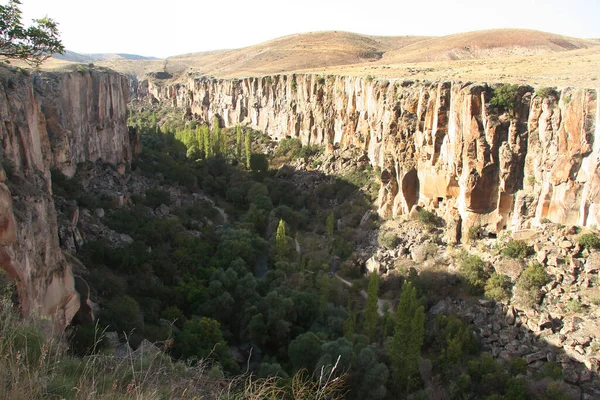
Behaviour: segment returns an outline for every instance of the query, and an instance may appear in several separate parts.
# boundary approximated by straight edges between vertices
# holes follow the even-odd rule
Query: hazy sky
[[[153,0],[23,0],[21,8],[27,21],[47,15],[59,22],[63,43],[67,49],[84,53],[110,52],[129,53],[161,57],[185,53],[248,46],[289,34],[314,31],[339,30],[374,35],[442,35],[483,29],[504,28],[528,28],[578,37],[600,38],[600,0],[505,0],[499,1],[477,0],[396,0],[392,1],[374,0],[308,0],[293,2],[282,0],[210,1],[174,0],[157,1]]]

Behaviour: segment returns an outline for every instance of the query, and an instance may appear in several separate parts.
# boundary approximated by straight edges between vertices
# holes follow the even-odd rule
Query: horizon
[[[292,12],[288,8],[280,13],[281,4],[273,0],[258,0],[245,12],[235,12],[223,15],[224,9],[217,4],[189,4],[184,0],[173,0],[169,7],[158,7],[139,0],[123,1],[105,0],[102,7],[93,10],[93,19],[82,17],[81,3],[74,0],[22,0],[23,23],[28,26],[30,19],[47,16],[58,22],[62,40],[66,49],[80,54],[121,53],[163,58],[184,54],[243,48],[286,36],[314,32],[340,31],[372,36],[441,36],[481,30],[502,29],[528,29],[578,38],[600,39],[600,26],[594,18],[600,14],[600,5],[591,0],[576,0],[566,6],[561,0],[507,0],[500,8],[474,0],[462,0],[459,5],[439,0],[424,1],[416,3],[398,4],[375,0],[366,5],[357,1],[343,2],[336,0],[325,1],[309,0]],[[228,11],[248,7],[246,2],[234,2],[228,5]],[[515,8],[527,17],[515,22]],[[493,18],[481,18],[481,15],[493,15]],[[372,10],[374,17],[369,15],[368,10]]]

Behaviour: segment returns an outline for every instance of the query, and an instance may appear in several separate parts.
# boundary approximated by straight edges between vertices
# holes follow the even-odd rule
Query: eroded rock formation
[[[59,328],[68,325],[81,304],[75,288],[71,265],[63,255],[59,241],[55,206],[52,196],[50,168],[56,168],[71,177],[78,162],[101,159],[116,164],[130,162],[137,139],[129,134],[126,124],[129,92],[127,80],[119,74],[106,72],[64,73],[33,75],[14,73],[2,68],[0,91],[0,124],[1,158],[4,169],[0,175],[0,266],[16,279],[24,313],[36,312],[53,317]]]
[[[509,228],[521,229],[537,225],[544,219],[563,224],[598,225],[600,217],[600,176],[597,172],[600,143],[598,90],[567,88],[544,98],[535,95],[532,87],[520,87],[515,108],[509,111],[489,105],[494,89],[484,84],[446,82],[436,83],[367,80],[357,77],[320,77],[313,74],[225,80],[204,78],[190,79],[187,83],[170,86],[141,81],[134,85],[138,98],[184,108],[190,117],[209,122],[216,115],[225,127],[241,124],[262,130],[273,138],[298,137],[305,143],[353,145],[364,150],[373,165],[380,167],[382,186],[378,201],[379,213],[385,217],[409,213],[412,207],[419,204],[436,207],[447,221],[458,221],[464,236],[472,226],[481,226],[491,232]]]

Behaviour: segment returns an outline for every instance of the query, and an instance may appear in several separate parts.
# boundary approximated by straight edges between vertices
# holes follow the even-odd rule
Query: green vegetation
[[[409,281],[402,286],[402,292],[396,313],[396,325],[392,342],[391,355],[395,381],[399,393],[409,393],[416,385],[419,357],[424,340],[425,328],[425,314],[423,306],[418,302],[416,290]]]
[[[594,232],[584,234],[579,237],[578,242],[581,247],[588,250],[596,249],[600,249],[600,235]]]
[[[485,284],[485,296],[492,299],[496,301],[505,301],[510,299],[511,293],[511,289],[512,285],[509,277],[508,276],[496,273],[493,273],[490,277]]]
[[[365,314],[364,331],[370,342],[373,340],[377,326],[378,318],[378,303],[379,281],[379,276],[377,272],[371,273],[371,274],[367,291],[367,301],[365,309]]]
[[[548,274],[542,265],[537,263],[533,263],[525,269],[517,281],[516,288],[516,294],[520,302],[527,306],[532,307],[540,303],[541,297],[540,289],[549,282],[550,278]]]
[[[482,238],[483,234],[483,230],[481,226],[475,225],[471,227],[470,227],[468,232],[468,236],[469,242],[473,242]]]
[[[9,0],[6,5],[0,5],[0,42],[0,57],[7,59],[15,59],[24,61],[33,66],[37,67],[54,53],[64,53],[64,47],[59,37],[58,25],[53,19],[46,17],[33,20],[34,24],[28,27],[23,26],[21,19],[21,12],[18,6],[22,3],[18,0]]]
[[[517,106],[518,100],[518,92],[519,86],[515,84],[501,84],[494,89],[492,98],[490,100],[490,104],[493,106],[502,108],[512,114],[515,112]]]
[[[467,283],[469,284],[470,290],[473,294],[482,294],[489,275],[486,270],[483,260],[479,256],[464,254],[459,267],[460,274]]]
[[[439,217],[434,213],[423,208],[422,208],[418,211],[418,215],[417,217],[420,222],[429,227],[434,227],[438,225],[439,221]]]
[[[528,245],[525,241],[519,240],[510,240],[500,251],[501,255],[511,258],[516,259],[524,259],[530,257],[534,252],[532,246]]]
[[[215,120],[211,128],[156,108],[130,114],[130,121],[142,133],[143,151],[133,162],[132,173],[144,176],[147,187],[118,209],[108,208],[101,222],[116,232],[130,236],[133,242],[115,249],[109,243],[88,241],[78,253],[87,269],[81,273],[101,307],[97,326],[82,324],[72,336],[71,348],[79,361],[103,358],[111,349],[95,335],[104,330],[119,332],[119,340],[137,347],[146,339],[164,345],[158,372],[146,365],[126,374],[118,368],[106,375],[112,386],[118,372],[122,374],[113,398],[125,398],[133,374],[137,398],[164,398],[209,397],[208,393],[181,393],[182,381],[215,383],[221,398],[269,398],[286,399],[339,398],[356,399],[427,398],[427,375],[435,377],[439,391],[453,398],[514,398],[532,394],[530,385],[515,377],[525,368],[519,362],[504,366],[480,350],[479,340],[469,323],[456,316],[427,312],[451,290],[464,291],[434,277],[438,272],[398,265],[403,274],[381,277],[376,273],[363,277],[364,254],[354,251],[377,224],[374,218],[363,224],[378,188],[372,167],[363,166],[334,177],[285,165],[299,159],[305,167],[325,158],[320,149],[302,145],[297,139],[283,139],[278,144],[249,129],[219,127]],[[510,297],[511,284],[506,276],[494,274],[478,256],[462,254],[459,272],[473,293],[501,301]],[[67,197],[85,191],[76,177],[69,179],[54,172],[56,191]],[[544,281],[537,270],[523,273],[517,285],[522,291],[534,291]],[[390,287],[402,290],[397,310],[379,309],[379,290],[386,305]],[[393,230],[380,229],[380,245],[395,249],[401,240]],[[81,387],[67,376],[56,398],[78,398],[66,388]],[[432,228],[440,221],[434,213],[422,209],[418,220]],[[152,385],[137,379],[149,371],[157,377]],[[347,279],[353,279],[351,288],[332,274],[336,270]],[[95,382],[83,381],[100,394],[106,389]],[[232,378],[244,371],[253,376],[243,382]],[[424,251],[436,254],[437,243],[424,244]],[[168,205],[169,215],[154,212],[162,204]],[[162,391],[156,397],[147,390]],[[296,184],[311,180],[312,186]]]
[[[548,87],[541,87],[535,91],[535,93],[538,97],[543,98],[551,98],[558,99],[558,94],[556,88]]]

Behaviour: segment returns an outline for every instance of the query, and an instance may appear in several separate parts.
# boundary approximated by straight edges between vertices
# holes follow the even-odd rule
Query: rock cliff
[[[55,167],[70,177],[74,173],[78,162],[101,160],[113,163],[128,163],[131,159],[136,137],[131,138],[126,126],[129,91],[127,79],[113,72],[99,72],[40,74],[17,73],[1,68],[0,73],[0,134],[2,170],[0,178],[0,267],[16,279],[24,313],[38,312],[53,317],[58,327],[67,326],[79,308],[80,300],[74,286],[72,268],[60,249],[55,206],[53,201],[50,170]]]
[[[379,212],[383,217],[405,214],[418,204],[435,207],[464,236],[473,225],[494,233],[505,228],[521,229],[538,225],[545,219],[564,224],[598,225],[600,217],[600,176],[597,171],[600,143],[598,90],[567,88],[540,97],[528,86],[519,87],[516,104],[509,110],[491,106],[494,88],[481,84],[451,82],[431,83],[404,81],[381,81],[356,77],[321,77],[314,75],[293,75],[231,80],[198,78],[176,85],[162,85],[146,81],[138,82],[134,85],[138,99],[185,108],[189,117],[210,122],[216,115],[225,127],[240,124],[262,130],[273,138],[297,137],[307,143],[355,146],[365,151],[373,165],[380,167],[382,186],[378,201]]]

